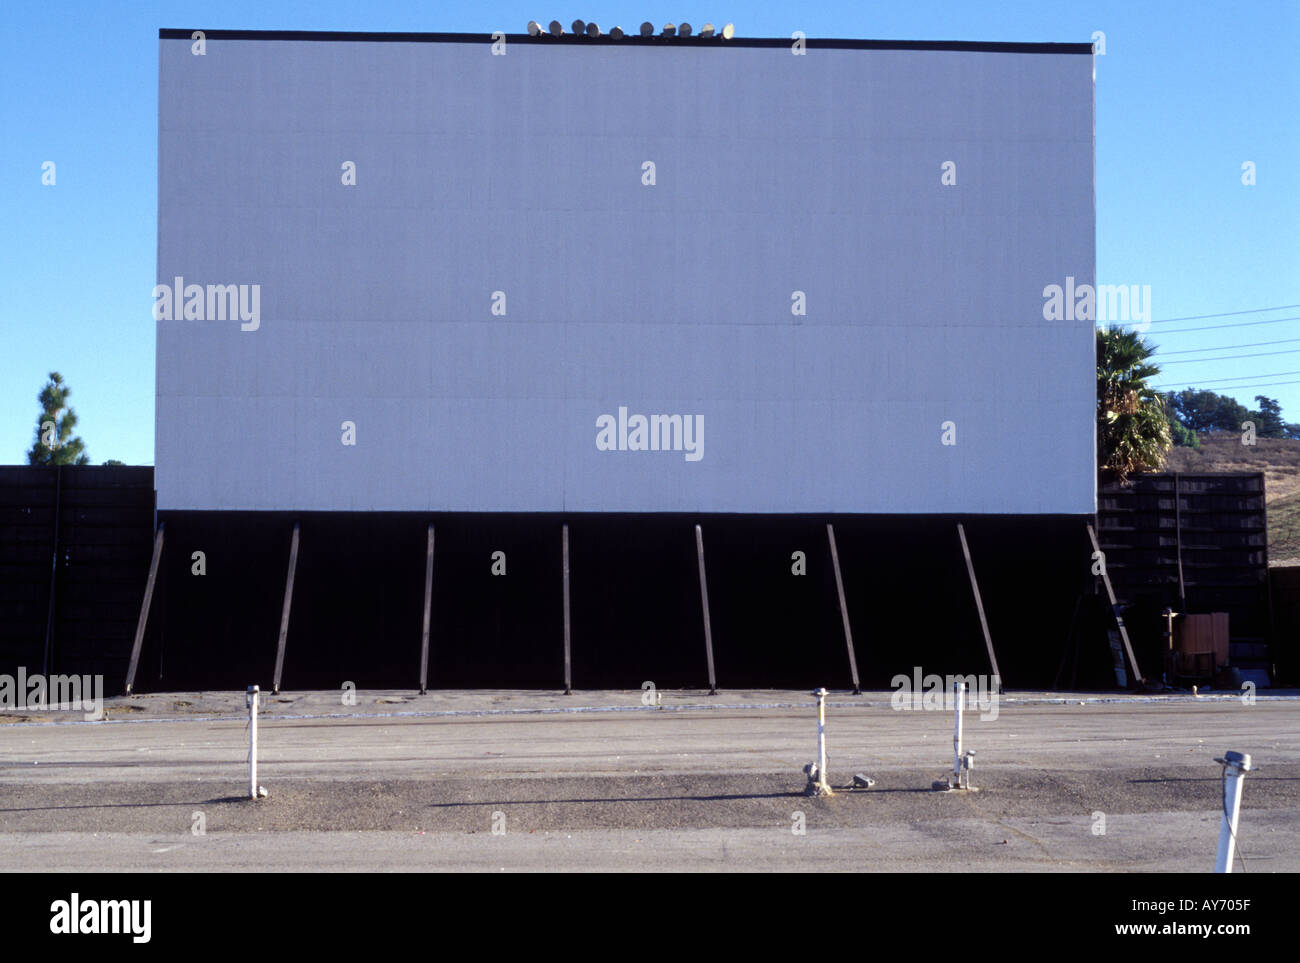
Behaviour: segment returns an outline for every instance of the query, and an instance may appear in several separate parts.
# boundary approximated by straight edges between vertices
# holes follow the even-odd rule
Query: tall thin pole
[[[709,606],[702,534],[702,527],[698,523],[695,528],[700,587],[702,604],[710,694],[716,694],[717,690],[711,631],[710,611]]]
[[[1183,566],[1181,530],[1181,497],[1179,472],[1174,472],[1175,516],[1176,551],[1179,586],[1179,597],[1180,611],[1186,612],[1186,597]]]
[[[571,624],[570,601],[570,566],[568,526],[566,522],[562,527],[562,560],[563,606],[564,653],[564,672],[565,694],[571,694],[572,690],[571,673]]]

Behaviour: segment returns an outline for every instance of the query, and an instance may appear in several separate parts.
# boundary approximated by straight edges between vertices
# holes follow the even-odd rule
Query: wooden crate
[[[1225,611],[1216,613],[1187,615],[1175,622],[1175,651],[1179,665],[1195,664],[1199,667],[1205,663],[1207,657],[1211,658],[1210,675],[1217,667],[1227,664],[1229,660],[1229,615]]]

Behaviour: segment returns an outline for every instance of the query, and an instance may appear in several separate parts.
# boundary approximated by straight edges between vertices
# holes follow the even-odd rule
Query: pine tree
[[[38,396],[42,411],[38,419],[33,446],[28,454],[29,464],[35,466],[50,465],[87,465],[89,461],[83,440],[73,434],[77,421],[75,411],[67,406],[67,399],[71,392],[58,372],[51,372],[47,383]]]

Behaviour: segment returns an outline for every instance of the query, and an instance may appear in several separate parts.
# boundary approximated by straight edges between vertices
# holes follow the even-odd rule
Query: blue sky
[[[485,4],[270,2],[252,3],[10,4],[0,42],[0,333],[0,464],[25,463],[38,412],[36,397],[51,369],[63,373],[93,464],[113,457],[131,464],[153,464],[155,323],[151,316],[156,250],[157,31],[159,27],[520,33],[529,19],[587,20],[634,29],[641,22],[735,22],[738,35],[903,39],[1083,42],[1104,31],[1107,51],[1096,59],[1098,283],[1151,285],[1155,320],[1225,314],[1215,318],[1154,324],[1149,332],[1168,365],[1159,383],[1210,387],[1252,406],[1257,392],[1279,399],[1288,420],[1300,421],[1300,307],[1248,314],[1227,314],[1300,303],[1300,4],[1293,0],[1234,5],[1190,2],[934,2],[791,4],[733,2],[714,9],[679,3]],[[41,185],[43,162],[56,162],[56,186]],[[1242,185],[1242,163],[1255,163],[1256,185]],[[1250,380],[1266,387],[1235,387]]]

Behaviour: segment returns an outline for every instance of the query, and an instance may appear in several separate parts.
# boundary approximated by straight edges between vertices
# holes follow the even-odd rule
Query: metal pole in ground
[[[257,766],[257,727],[258,705],[260,688],[255,685],[248,688],[249,727],[250,739],[249,761],[250,799],[258,799]]]
[[[955,682],[954,687],[955,715],[954,720],[954,734],[953,738],[954,752],[953,773],[952,782],[953,788],[962,788],[962,746],[963,712],[965,697],[965,682]]]
[[[823,688],[819,688],[815,693],[818,699],[818,764],[821,784],[826,784],[825,723],[825,698],[827,691]]]
[[[825,698],[827,690],[820,688],[812,693],[818,700],[818,750],[817,761],[804,768],[808,776],[808,783],[804,794],[814,796],[825,796],[833,794],[826,777],[825,724]]]
[[[1223,758],[1214,760],[1224,766],[1223,809],[1215,870],[1216,873],[1231,873],[1234,856],[1240,804],[1246,772],[1252,771],[1250,755],[1228,750]]]

